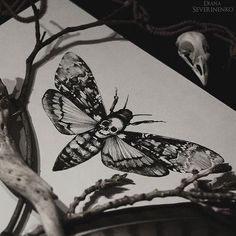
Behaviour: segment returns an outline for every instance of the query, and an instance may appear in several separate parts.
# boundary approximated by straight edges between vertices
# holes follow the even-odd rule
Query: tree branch
[[[40,29],[39,16],[39,12],[36,6],[32,1],[33,0],[29,0],[31,1],[31,6],[33,10],[35,18],[35,32],[36,44],[39,44],[41,36],[40,33]]]
[[[155,189],[152,191],[147,193],[135,194],[131,196],[125,196],[119,199],[113,200],[101,205],[98,205],[91,209],[87,211],[78,213],[73,215],[68,215],[67,221],[77,221],[85,217],[97,214],[104,211],[117,208],[122,206],[131,205],[138,202],[143,201],[150,201],[156,198],[177,197],[181,197],[191,201],[200,205],[207,205],[206,202],[208,201],[215,202],[219,202],[218,198],[219,199],[229,199],[233,201],[231,202],[236,202],[236,193],[229,192],[227,193],[217,193],[213,192],[209,193],[205,192],[194,192],[190,190],[185,190],[189,185],[202,178],[208,176],[213,173],[222,172],[231,170],[230,166],[226,164],[221,164],[211,168],[200,173],[195,174],[181,181],[180,185],[175,188],[176,189],[162,190]],[[200,200],[205,199],[204,203]]]
[[[35,46],[28,58],[26,60],[26,66],[24,82],[22,88],[20,95],[18,99],[18,100],[21,105],[21,106],[25,106],[28,102],[29,97],[32,90],[33,79],[31,78],[32,76],[32,69],[34,60],[37,55],[41,49],[50,44],[62,36],[68,33],[80,31],[99,26],[106,24],[112,25],[113,24],[133,24],[135,23],[129,20],[109,20],[128,6],[128,4],[122,6],[118,9],[113,12],[106,17],[100,20],[95,21],[87,24],[71,27],[68,27],[53,35],[47,39],[43,41],[43,36],[40,41],[37,38],[39,37],[37,36],[36,37],[36,42]],[[38,28],[38,24],[39,23],[35,22],[35,32],[39,31]],[[40,33],[35,33],[38,35]]]
[[[1,146],[0,151],[0,160],[1,164],[0,173],[0,178],[6,186],[12,189],[32,203],[35,208],[41,217],[42,222],[46,233],[51,236],[64,236],[63,232],[54,202],[55,196],[52,191],[52,188],[31,169],[29,168],[23,160],[23,158],[20,153],[17,149],[15,142],[9,131],[9,122],[11,115],[11,102],[5,86],[0,79],[0,142]]]
[[[95,192],[96,191],[104,190],[105,189],[120,185],[125,181],[127,174],[119,175],[120,174],[116,174],[111,177],[112,178],[101,180],[103,179],[98,180],[95,184],[88,188],[84,190],[84,191],[79,197],[75,197],[73,202],[71,203],[68,211],[68,215],[71,215],[75,213],[75,210],[81,201],[85,200],[86,197],[90,194]]]
[[[23,9],[22,8],[27,1],[26,0],[22,0],[20,4],[18,6],[18,1],[16,1],[11,5],[10,6],[6,0],[0,0],[1,4],[2,3],[6,10],[4,13],[6,14],[5,12],[8,12],[9,16],[10,15],[16,20],[23,23],[30,23],[35,21],[35,15],[27,17],[23,17],[18,15],[18,12]],[[38,13],[38,18],[41,18],[45,13],[47,9],[47,0],[40,0],[40,5]],[[29,0],[32,1],[34,0]],[[17,7],[16,9],[14,8]]]

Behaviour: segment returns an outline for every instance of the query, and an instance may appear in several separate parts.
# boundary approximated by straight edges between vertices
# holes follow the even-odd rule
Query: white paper
[[[136,113],[145,113],[152,114],[152,119],[166,121],[166,123],[145,124],[129,128],[129,130],[157,134],[190,141],[203,145],[215,151],[224,157],[225,161],[230,163],[235,170],[236,164],[235,158],[236,148],[236,112],[221,102],[130,42],[122,39],[117,34],[115,40],[107,40],[115,34],[106,25],[72,34],[59,44],[63,49],[46,61],[40,64],[36,74],[34,88],[30,100],[29,109],[36,134],[40,153],[41,175],[52,187],[61,200],[67,205],[86,188],[95,183],[98,179],[107,178],[118,172],[102,165],[100,153],[84,163],[66,171],[52,172],[52,168],[58,154],[74,136],[67,136],[59,133],[51,123],[43,109],[41,99],[46,90],[50,88],[55,89],[54,80],[55,72],[64,53],[70,51],[79,55],[88,65],[92,71],[97,83],[107,110],[110,108],[117,87],[120,99],[117,108],[123,108],[127,95],[130,95],[127,108]],[[11,91],[14,86],[16,78],[23,78],[25,70],[25,60],[34,46],[35,41],[34,34],[34,25],[18,23],[13,19],[0,26],[1,77]],[[68,0],[48,1],[48,10],[45,16],[40,20],[42,31],[47,30],[47,37],[59,31],[57,24],[63,28],[91,22],[95,19]],[[135,182],[125,194],[131,194],[151,191],[155,188],[166,189],[176,187],[185,174],[171,172],[167,177],[147,177],[129,173],[129,177]],[[0,187],[0,229],[4,228],[17,200],[4,187]],[[169,198],[167,199],[156,199],[151,202],[144,202],[136,205],[168,203],[181,200]],[[55,42],[40,53],[36,60],[38,61],[59,42]],[[38,222],[37,217],[32,217],[26,229],[32,228]],[[23,14],[29,14],[30,9]]]

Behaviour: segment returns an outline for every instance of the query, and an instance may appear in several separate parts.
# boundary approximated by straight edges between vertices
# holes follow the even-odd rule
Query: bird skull
[[[176,44],[178,48],[178,53],[183,60],[189,65],[198,77],[203,85],[206,86],[208,77],[208,70],[207,61],[210,55],[207,51],[208,47],[208,45],[205,37],[202,33],[191,31],[181,34],[177,39]]]

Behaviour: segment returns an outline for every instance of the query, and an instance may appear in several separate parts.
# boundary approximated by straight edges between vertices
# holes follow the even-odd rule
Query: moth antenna
[[[123,109],[125,109],[127,105],[129,99],[129,95],[128,95],[125,103]]]
[[[132,126],[148,123],[154,123],[158,122],[167,123],[165,121],[159,120],[144,120],[142,121],[138,121],[130,123],[128,124],[130,125],[134,125]]]
[[[136,116],[152,116],[152,114],[134,114],[133,117]]]
[[[118,89],[116,87],[115,89],[115,93],[113,102],[110,109],[110,115],[114,110],[116,105],[119,99],[118,94],[117,96],[118,91],[117,93]]]

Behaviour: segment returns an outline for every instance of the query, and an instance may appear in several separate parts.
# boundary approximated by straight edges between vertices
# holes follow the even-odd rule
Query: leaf
[[[219,190],[223,191],[227,190],[228,191],[232,190],[236,190],[236,176],[234,172],[227,172],[216,178],[212,181],[212,190]]]
[[[198,180],[194,182],[194,189],[192,190],[196,191],[198,191],[211,192],[212,191],[211,184],[212,180],[211,180],[205,179],[207,180]]]
[[[232,167],[228,164],[230,163],[224,163],[216,165],[212,168],[212,173],[219,173],[228,172],[232,170]]]

